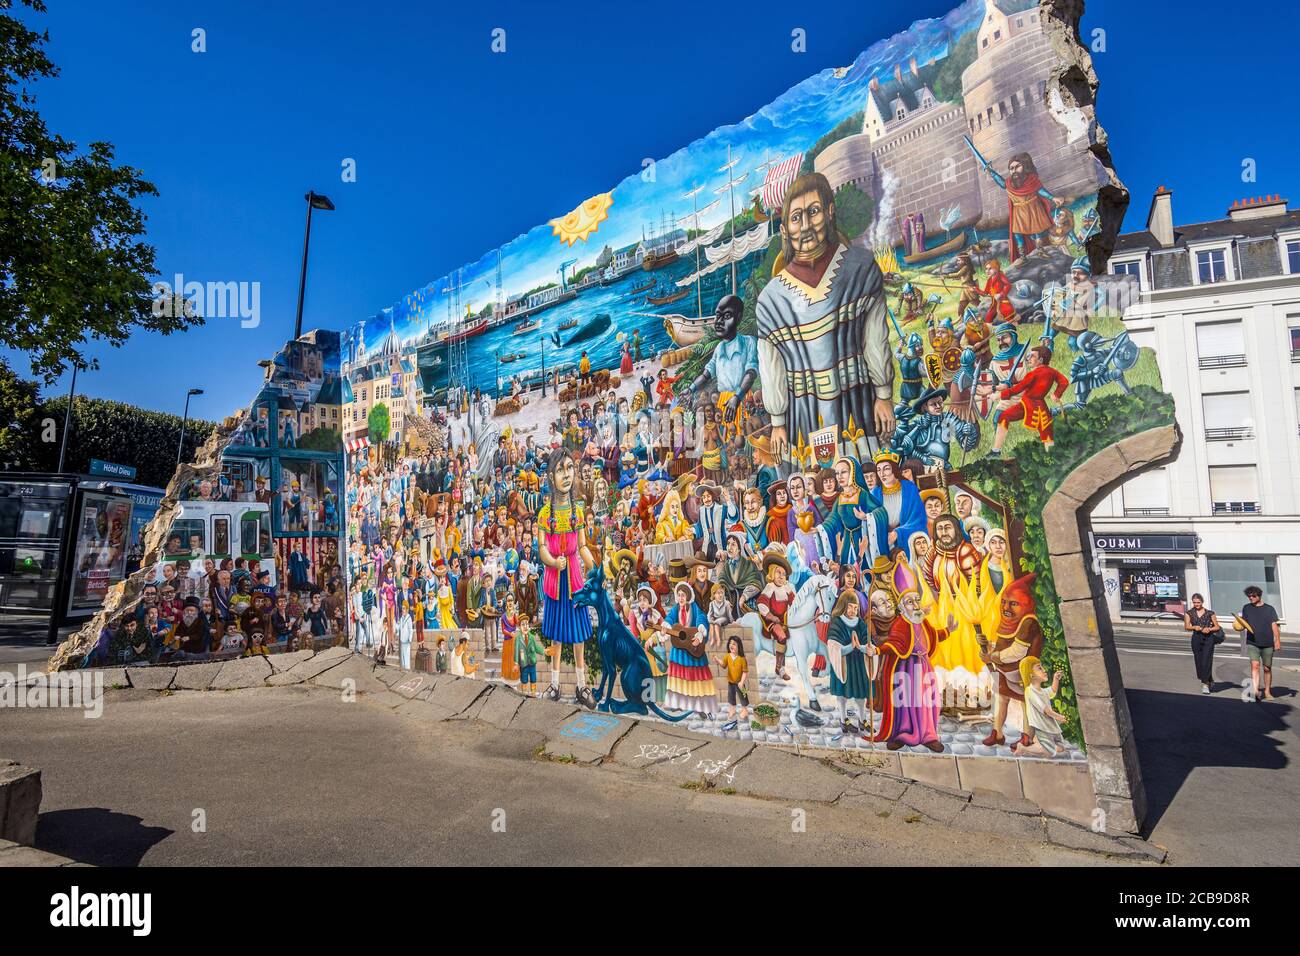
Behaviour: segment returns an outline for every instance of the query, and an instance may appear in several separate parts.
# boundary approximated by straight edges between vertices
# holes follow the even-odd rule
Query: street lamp
[[[200,388],[191,388],[187,392],[178,448],[176,465],[178,469],[181,463],[183,446],[188,416],[188,408],[191,397],[204,394],[204,390]]]
[[[66,451],[72,420],[72,416],[75,394],[76,379],[78,368],[77,362],[72,362],[72,374],[65,415],[64,427],[62,432],[57,470],[60,475],[64,471]]]
[[[308,254],[312,213],[313,209],[318,209],[326,211],[332,211],[336,208],[328,197],[309,191],[304,197],[307,202],[307,213],[298,297],[294,339],[300,338],[302,327],[302,317],[308,261]]]

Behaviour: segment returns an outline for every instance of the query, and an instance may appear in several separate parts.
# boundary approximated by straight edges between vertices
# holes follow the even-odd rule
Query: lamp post
[[[308,255],[312,214],[313,209],[319,209],[330,212],[336,208],[328,197],[309,191],[304,197],[307,202],[307,213],[297,306],[294,339],[300,338],[302,331],[302,317],[308,262]]]
[[[57,473],[63,473],[65,464],[65,458],[75,395],[75,388],[78,365],[74,362],[72,368],[72,375],[65,414],[64,426],[61,438]]]
[[[204,390],[200,388],[191,388],[187,392],[177,453],[176,467],[179,468],[181,463],[188,415],[188,408],[191,397],[204,394]]]

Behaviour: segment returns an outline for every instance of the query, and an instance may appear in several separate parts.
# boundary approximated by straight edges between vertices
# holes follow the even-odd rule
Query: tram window
[[[227,556],[231,554],[230,533],[230,520],[228,516],[213,516],[213,553],[217,556]]]

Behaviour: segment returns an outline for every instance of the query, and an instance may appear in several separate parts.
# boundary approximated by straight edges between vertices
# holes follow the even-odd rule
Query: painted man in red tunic
[[[1068,379],[1049,364],[1052,353],[1047,347],[1039,345],[1026,351],[1025,360],[1026,371],[1022,379],[1002,388],[1000,393],[1004,399],[1020,396],[1019,402],[1003,409],[999,414],[992,454],[999,455],[1012,421],[1022,421],[1026,428],[1037,431],[1040,440],[1047,449],[1052,448],[1054,417],[1045,401],[1050,392],[1059,402],[1069,385]]]
[[[1012,288],[1011,282],[1002,270],[1000,261],[995,258],[986,263],[986,282],[980,290],[984,296],[990,297],[992,301],[985,314],[984,320],[986,324],[997,325],[1004,321],[1015,321],[1017,314],[1009,299],[1009,294]]]
[[[981,659],[992,666],[998,677],[998,693],[992,732],[983,742],[987,747],[1004,744],[1003,729],[1011,702],[1015,701],[1023,707],[1024,691],[1019,664],[1027,656],[1041,659],[1044,637],[1036,615],[1036,604],[1031,588],[1036,575],[1031,573],[1009,584],[1000,597],[1000,618],[995,640],[991,647],[981,653]],[[1021,744],[1031,744],[1033,739],[1022,732]],[[1027,716],[1022,716],[1022,728],[1028,729]]]

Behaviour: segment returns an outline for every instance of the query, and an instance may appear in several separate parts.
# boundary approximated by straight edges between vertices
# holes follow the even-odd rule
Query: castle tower
[[[1007,161],[1016,153],[1029,152],[1047,191],[1069,200],[1094,192],[1103,181],[1099,164],[1084,146],[1088,128],[1069,130],[1050,112],[1047,102],[1047,81],[1058,60],[1044,31],[1037,0],[985,0],[985,15],[977,35],[977,60],[963,72],[962,81],[969,132],[974,145],[999,173],[1005,175]],[[1007,222],[1007,196],[985,173],[980,175],[984,225]]]

